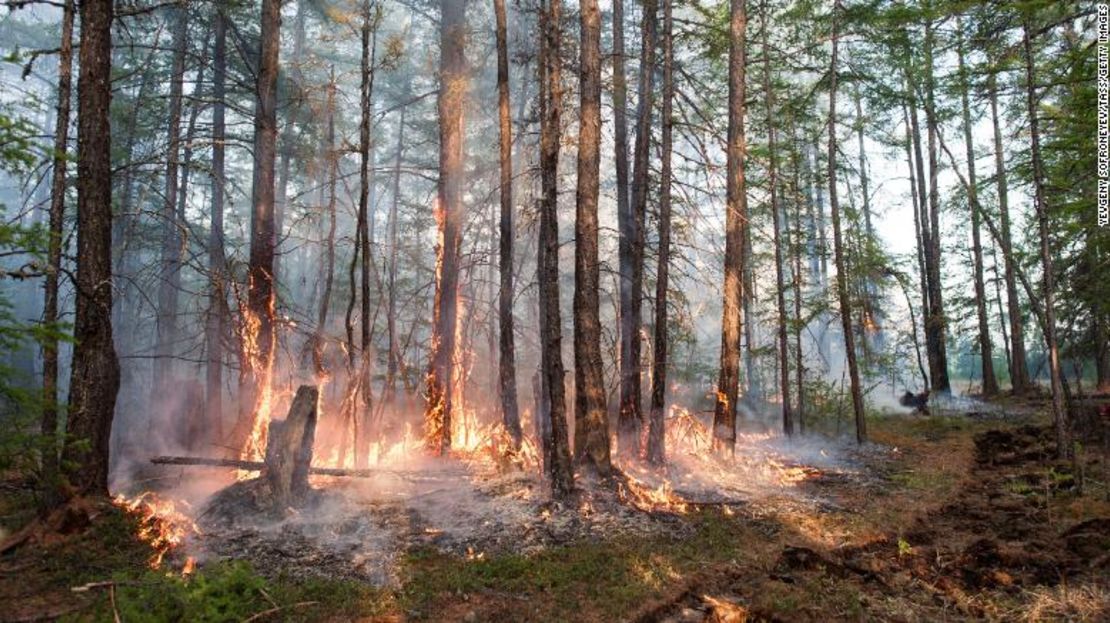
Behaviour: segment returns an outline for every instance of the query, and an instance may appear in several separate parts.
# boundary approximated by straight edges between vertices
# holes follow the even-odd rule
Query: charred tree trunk
[[[867,438],[863,398],[860,383],[855,346],[855,337],[852,327],[852,313],[848,287],[848,281],[842,237],[836,174],[837,139],[836,134],[836,106],[839,39],[838,38],[838,14],[842,9],[840,1],[836,0],[833,10],[832,21],[832,49],[830,74],[828,137],[828,175],[830,210],[833,229],[834,249],[834,258],[837,271],[836,279],[845,350],[845,356],[847,361],[855,421],[857,442],[863,444]]]
[[[961,99],[964,139],[967,157],[969,206],[971,214],[971,226],[974,281],[975,287],[980,352],[982,361],[981,367],[984,397],[992,397],[1000,393],[994,370],[992,345],[987,308],[987,299],[984,274],[979,212],[973,206],[977,201],[977,182],[975,166],[975,155],[972,133],[969,94],[970,88],[963,47],[962,22],[957,19],[958,45],[958,63],[961,80]]]
[[[1000,116],[998,103],[997,74],[992,72],[988,77],[988,89],[990,94],[999,214],[1000,244],[1003,257],[1007,297],[1007,313],[1010,329],[1010,375],[1013,394],[1024,394],[1031,388],[1024,339],[1024,324],[1018,292],[1014,254],[1011,239],[1007,176],[1004,159]]]
[[[747,206],[745,168],[746,151],[744,119],[745,104],[746,38],[746,0],[730,0],[729,109],[727,149],[727,199],[722,322],[722,340],[714,417],[714,444],[717,449],[733,453],[735,447],[737,402],[739,395],[740,341],[741,331],[741,305],[743,297],[743,233],[747,219]]]
[[[541,92],[546,101],[541,130],[541,178],[542,194],[540,220],[539,269],[541,372],[546,382],[551,437],[550,444],[550,459],[547,466],[554,498],[568,497],[574,487],[566,417],[566,405],[562,351],[558,256],[557,180],[560,140],[561,90],[561,0],[548,0],[548,5],[541,20],[541,28],[545,37],[542,60],[546,84],[541,86]]]
[[[224,235],[224,201],[226,193],[225,162],[226,123],[225,119],[227,19],[222,7],[216,6],[214,16],[213,81],[212,162],[211,185],[212,199],[208,245],[208,258],[210,301],[206,324],[207,363],[206,368],[206,410],[208,421],[213,424],[214,430],[210,431],[209,438],[223,440],[223,341],[226,331],[226,299]]]
[[[1058,458],[1072,457],[1073,453],[1059,357],[1056,324],[1055,293],[1055,278],[1049,228],[1048,208],[1045,196],[1044,166],[1041,154],[1037,97],[1034,67],[1034,56],[1028,20],[1022,23],[1022,37],[1026,86],[1026,101],[1030,132],[1034,191],[1034,204],[1039,236],[1039,248],[1043,274],[1042,290],[1046,341],[1052,396],[1052,406],[1055,428]]]
[[[621,376],[618,427],[622,452],[638,454],[643,420],[641,400],[641,341],[644,247],[644,221],[648,196],[651,132],[654,92],[655,49],[657,30],[657,0],[644,0],[643,18],[641,28],[642,46],[639,79],[639,96],[635,137],[631,202],[620,227],[620,266],[621,282],[620,329],[621,349],[620,364]]]
[[[453,413],[453,393],[456,341],[459,256],[463,215],[462,193],[463,175],[462,149],[463,133],[463,107],[466,85],[466,73],[464,49],[466,35],[465,10],[463,3],[452,0],[442,0],[440,33],[441,53],[438,104],[440,141],[437,221],[439,232],[435,280],[436,286],[433,320],[431,364],[427,392],[428,399],[425,417],[426,436],[435,452],[441,455],[450,450]]]
[[[111,26],[114,4],[109,0],[83,0],[80,5],[80,36],[78,102],[77,252],[80,259],[76,274],[76,307],[74,321],[74,348],[67,423],[67,442],[63,455],[69,481],[80,493],[108,495],[109,443],[120,372],[112,338],[111,239],[112,227],[111,184],[111,136],[109,111],[111,95]]]
[[[659,220],[659,238],[657,254],[653,356],[651,380],[651,400],[649,414],[646,457],[651,464],[660,465],[665,462],[665,406],[668,358],[668,298],[672,204],[671,197],[674,80],[673,73],[674,54],[673,49],[673,0],[664,0],[663,65],[663,82],[660,197]]]
[[[58,390],[59,340],[54,331],[59,318],[59,279],[61,271],[64,222],[72,80],[72,41],[75,10],[73,0],[66,0],[63,7],[61,39],[59,49],[58,84],[48,230],[48,265],[44,287],[43,323],[47,331],[42,341],[43,399],[41,430],[48,447],[42,458],[43,471],[52,476],[57,468]]]
[[[763,80],[764,102],[768,136],[769,159],[768,164],[768,183],[773,225],[775,270],[777,294],[777,332],[779,352],[779,370],[780,390],[782,398],[782,420],[784,433],[789,436],[794,434],[794,418],[790,402],[789,350],[784,271],[783,246],[784,231],[778,192],[778,168],[775,119],[775,106],[770,63],[771,50],[768,43],[769,9],[764,4],[762,18]]]
[[[510,110],[509,69],[505,0],[494,0],[496,20],[497,57],[498,61],[499,147],[500,182],[498,323],[499,340],[498,353],[498,384],[501,407],[502,422],[514,445],[519,447],[522,437],[517,398],[513,306],[513,239],[515,234],[513,209],[512,122]]]
[[[256,436],[251,434],[264,423],[259,421],[260,409],[271,384],[276,339],[274,321],[276,302],[273,274],[275,249],[274,199],[275,195],[274,176],[277,132],[276,115],[276,97],[280,40],[280,0],[263,0],[261,11],[261,43],[255,97],[254,134],[254,170],[252,182],[252,201],[250,247],[248,274],[248,306],[243,323],[247,331],[254,332],[254,346],[247,348],[241,363],[240,414],[233,440],[234,447],[243,447],[248,455],[257,456],[262,447],[245,447]]]
[[[158,295],[157,334],[156,356],[152,387],[155,398],[162,395],[173,375],[177,335],[177,313],[182,257],[182,239],[177,207],[180,140],[180,133],[187,38],[187,13],[184,5],[174,4],[169,9],[173,15],[173,55],[170,82],[165,185],[161,217],[162,241]]]

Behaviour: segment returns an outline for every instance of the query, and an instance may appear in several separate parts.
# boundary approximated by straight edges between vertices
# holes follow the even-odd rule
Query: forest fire
[[[178,507],[179,502],[161,498],[155,492],[147,491],[130,498],[120,494],[112,500],[117,506],[138,519],[140,525],[137,535],[143,541],[149,544],[154,551],[148,563],[152,569],[160,568],[165,556],[183,544],[186,539],[201,532],[195,521]],[[185,562],[184,573],[188,573],[195,567],[195,560],[190,555]],[[185,511],[189,511],[188,504],[182,500]]]

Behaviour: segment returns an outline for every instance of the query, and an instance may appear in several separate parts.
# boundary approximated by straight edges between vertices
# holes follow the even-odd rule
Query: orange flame
[[[176,502],[161,498],[153,492],[147,491],[133,498],[118,495],[113,498],[113,503],[139,520],[138,537],[151,546],[154,552],[148,563],[151,569],[158,569],[167,554],[182,544],[189,536],[202,533],[195,522],[188,516],[179,510]],[[195,561],[191,557],[186,560],[184,573],[190,573],[195,566]],[[187,507],[187,503],[181,501],[182,505]]]

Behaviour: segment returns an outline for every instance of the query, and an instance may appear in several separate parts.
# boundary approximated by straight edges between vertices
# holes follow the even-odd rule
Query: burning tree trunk
[[[657,0],[644,0],[641,33],[641,55],[639,79],[639,94],[634,151],[631,203],[620,226],[620,272],[621,276],[620,323],[621,352],[620,357],[620,402],[618,425],[622,452],[638,453],[643,418],[641,400],[641,328],[644,250],[644,222],[648,194],[651,133],[654,93],[655,47],[657,32]]]
[[[226,41],[227,21],[222,7],[216,6],[214,15],[213,88],[213,119],[212,123],[213,143],[211,183],[212,187],[212,208],[208,244],[210,302],[206,324],[207,363],[206,370],[206,408],[208,421],[214,424],[215,429],[210,432],[210,439],[223,439],[223,340],[226,333],[226,297],[224,239],[225,157],[225,139]]]
[[[967,157],[969,206],[971,215],[972,250],[980,351],[982,362],[981,367],[984,395],[989,397],[997,395],[999,390],[994,370],[991,338],[987,310],[987,299],[984,279],[983,256],[980,235],[980,219],[978,211],[973,206],[977,201],[977,187],[974,145],[972,139],[972,126],[969,99],[970,88],[964,53],[962,29],[962,22],[957,19],[958,53],[958,63],[961,80],[961,99],[964,139]]]
[[[794,424],[790,401],[789,353],[785,285],[782,248],[784,235],[779,203],[777,171],[778,164],[776,146],[775,110],[774,94],[772,90],[770,59],[771,50],[768,41],[769,20],[767,15],[768,9],[765,5],[762,14],[763,82],[764,100],[768,137],[769,160],[768,165],[768,182],[773,226],[775,270],[777,294],[779,365],[779,375],[782,400],[782,414],[783,430],[786,435],[794,435]]]
[[[54,332],[59,316],[58,306],[59,278],[61,270],[67,169],[68,138],[70,119],[74,10],[73,0],[66,0],[63,9],[61,39],[59,49],[58,86],[54,139],[54,150],[49,215],[48,266],[44,287],[43,323],[47,330],[42,342],[43,380],[43,406],[40,432],[46,439],[48,449],[42,457],[43,467],[47,474],[54,474],[57,467],[57,441],[55,437],[58,427],[57,398],[59,339]]]
[[[746,152],[744,123],[745,91],[746,0],[731,0],[729,74],[729,118],[727,148],[727,180],[726,227],[722,325],[722,341],[714,418],[714,444],[720,450],[733,451],[735,446],[737,401],[739,397],[739,377],[741,322],[740,309],[743,296],[743,232],[747,218],[745,167]]]
[[[1029,120],[1034,191],[1034,205],[1038,228],[1040,253],[1043,276],[1042,288],[1043,292],[1044,325],[1052,395],[1052,409],[1054,418],[1058,458],[1072,457],[1073,451],[1071,441],[1057,341],[1055,300],[1055,278],[1048,222],[1048,208],[1045,197],[1044,167],[1040,149],[1039,121],[1037,111],[1037,100],[1033,52],[1029,23],[1027,17],[1022,26],[1022,39],[1024,55],[1026,86],[1026,103]]]
[[[498,386],[501,403],[502,421],[515,446],[519,446],[522,440],[522,433],[518,410],[517,398],[513,308],[513,250],[514,224],[512,198],[512,122],[510,114],[509,65],[507,49],[506,13],[504,0],[494,0],[497,45],[499,114],[500,215],[499,224],[499,276],[498,311],[499,345]]]
[[[182,239],[177,214],[180,132],[187,37],[187,13],[184,6],[176,4],[170,7],[173,17],[173,55],[170,79],[169,108],[167,139],[168,143],[162,213],[161,212],[162,240],[158,295],[156,360],[154,368],[153,385],[154,397],[162,396],[173,374],[177,326],[178,293],[180,289],[180,274],[182,255]]]
[[[997,74],[993,71],[988,77],[988,88],[990,96],[994,145],[995,168],[999,210],[999,221],[1001,237],[1000,243],[1004,264],[1004,271],[1007,294],[1007,315],[1010,328],[1010,374],[1012,391],[1016,394],[1024,394],[1031,386],[1029,375],[1024,340],[1024,324],[1017,286],[1015,262],[1011,239],[1007,176],[1004,159],[998,101]]]
[[[852,314],[848,288],[848,277],[845,262],[841,229],[836,174],[837,139],[836,134],[836,113],[838,42],[838,14],[842,8],[839,0],[835,0],[832,17],[832,50],[830,70],[828,145],[828,174],[830,209],[834,238],[834,256],[837,272],[836,278],[845,349],[845,356],[847,360],[856,428],[857,441],[862,444],[867,439],[864,407],[855,348],[855,336],[852,329]]]
[[[587,462],[599,475],[607,476],[610,471],[609,429],[600,345],[601,330],[599,315],[598,203],[600,155],[600,91],[601,73],[600,50],[600,13],[596,0],[582,0],[580,11],[581,39],[580,56],[580,121],[579,126],[576,211],[574,316],[575,391],[576,400],[575,455],[580,462]]]
[[[276,93],[280,36],[280,0],[263,0],[261,11],[261,43],[255,99],[254,132],[254,170],[252,184],[252,203],[247,308],[243,314],[244,351],[240,379],[240,412],[233,440],[235,447],[242,447],[246,453],[255,455],[262,450],[256,442],[264,435],[269,406],[275,345],[275,293],[273,277],[275,232],[274,225],[274,173],[276,153]]]
[[[431,363],[428,379],[425,433],[434,451],[442,455],[450,449],[453,409],[459,258],[463,214],[462,195],[462,178],[463,104],[466,88],[465,45],[466,29],[464,4],[453,0],[441,0],[440,43],[441,49],[438,103],[440,141],[439,160],[438,204],[435,211],[439,234],[436,266]]]
[[[671,148],[672,142],[674,94],[674,0],[663,0],[663,129],[659,192],[659,248],[656,259],[655,280],[655,340],[651,368],[651,409],[648,414],[647,461],[655,465],[661,465],[666,457],[666,432],[664,420],[667,392],[667,290],[671,255]]]
[[[79,259],[76,277],[76,308],[74,322],[74,347],[67,425],[67,442],[63,456],[69,481],[81,492],[107,495],[110,432],[119,384],[119,365],[112,339],[111,241],[112,223],[111,194],[111,139],[109,109],[111,94],[111,27],[113,4],[110,0],[84,0],[80,6],[81,28],[79,62],[78,109],[77,250]]]
[[[557,184],[560,141],[561,87],[561,0],[549,0],[541,19],[541,28],[544,38],[541,62],[544,66],[545,84],[541,85],[541,97],[546,99],[541,127],[540,162],[542,194],[540,213],[538,272],[540,308],[541,370],[546,386],[547,410],[550,425],[550,458],[546,464],[554,498],[568,497],[574,487],[566,417],[566,406],[562,350],[559,284],[559,254],[557,199]]]

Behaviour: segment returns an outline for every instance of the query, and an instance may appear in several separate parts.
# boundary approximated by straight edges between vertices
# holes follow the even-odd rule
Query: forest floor
[[[885,416],[871,419],[871,449],[852,456],[855,474],[813,468],[790,490],[741,505],[702,504],[681,514],[657,511],[675,529],[579,539],[526,552],[498,551],[478,556],[455,553],[428,545],[410,545],[397,560],[396,583],[384,586],[346,577],[290,576],[275,565],[260,569],[234,560],[207,564],[191,575],[149,570],[150,546],[136,537],[140,520],[107,503],[90,506],[91,525],[65,525],[49,539],[0,555],[0,620],[233,621],[311,620],[340,621],[639,621],[982,620],[1110,620],[1110,452],[1105,444],[1082,448],[1079,478],[1070,463],[1055,462],[1053,434],[1042,405],[1005,403],[987,411]],[[28,493],[15,479],[0,483],[0,526],[11,531],[30,518]]]

